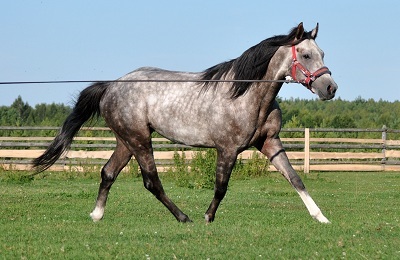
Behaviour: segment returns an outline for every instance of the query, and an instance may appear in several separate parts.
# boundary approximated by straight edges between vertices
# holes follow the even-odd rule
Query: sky
[[[0,2],[0,82],[76,80],[113,80],[139,67],[152,66],[172,70],[199,72],[221,62],[236,58],[247,49],[265,39],[275,35],[286,34],[302,21],[306,30],[310,31],[319,23],[317,43],[325,53],[325,64],[332,71],[332,75],[339,87],[336,97],[351,101],[359,98],[391,101],[400,100],[399,84],[396,77],[400,74],[400,0],[364,1],[350,0],[326,1],[279,1],[257,0],[237,1],[227,0],[207,1],[203,0],[187,1],[139,1],[73,0],[69,1],[53,0],[5,0]],[[0,85],[0,106],[9,106],[19,96],[31,106],[41,103],[63,103],[71,106],[73,100],[89,83],[68,84],[42,84]],[[315,95],[299,84],[285,84],[278,95],[284,99],[317,99]]]

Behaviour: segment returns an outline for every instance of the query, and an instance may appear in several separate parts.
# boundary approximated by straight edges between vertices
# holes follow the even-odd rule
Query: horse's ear
[[[318,33],[319,23],[317,23],[316,27],[312,30],[311,35],[312,39],[314,39],[315,40],[317,36]]]
[[[301,22],[298,26],[297,28],[296,35],[295,39],[298,40],[300,40],[302,37],[304,33],[304,31],[303,22]]]

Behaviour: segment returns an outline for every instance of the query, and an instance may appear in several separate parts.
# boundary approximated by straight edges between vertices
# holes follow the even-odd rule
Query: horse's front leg
[[[151,147],[147,149],[146,148],[138,149],[134,154],[140,166],[141,171],[143,179],[144,187],[152,193],[175,217],[179,222],[191,222],[190,218],[179,209],[166,194],[164,190],[160,179],[158,175],[154,158]]]
[[[272,138],[267,138],[264,143],[256,146],[263,154],[267,156],[276,169],[280,171],[281,173],[297,191],[308,210],[311,216],[317,220],[322,223],[330,223],[328,219],[324,215],[311,197],[307,191],[301,179],[294,169],[290,163],[279,137],[274,137]]]
[[[208,209],[205,214],[205,219],[207,223],[213,222],[215,217],[216,212],[220,203],[224,197],[227,191],[228,184],[233,167],[236,161],[237,156],[237,152],[232,152],[232,153],[225,151],[221,151],[217,150],[217,159],[216,180],[214,190],[214,196],[212,201]]]

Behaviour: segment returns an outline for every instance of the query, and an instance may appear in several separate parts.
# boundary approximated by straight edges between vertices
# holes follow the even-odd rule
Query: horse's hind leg
[[[102,169],[101,174],[102,181],[101,181],[98,193],[96,204],[94,209],[90,215],[94,222],[102,219],[104,212],[109,191],[112,185],[116,179],[121,170],[125,167],[131,158],[133,154],[128,150],[124,144],[117,140],[117,145],[115,150],[109,160]]]

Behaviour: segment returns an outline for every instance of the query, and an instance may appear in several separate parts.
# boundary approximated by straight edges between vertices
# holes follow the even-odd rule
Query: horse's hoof
[[[95,222],[99,221],[103,218],[104,212],[104,210],[99,209],[95,208],[97,209],[93,210],[94,211],[90,213],[90,215],[91,219]]]
[[[193,221],[187,216],[188,215],[181,213],[183,214],[178,214],[180,215],[176,216],[177,221],[183,223],[189,223]]]
[[[315,216],[314,215],[314,219],[315,219],[321,223],[328,224],[332,223],[320,212],[320,213]]]
[[[209,214],[205,214],[205,218],[206,224],[208,224],[214,221],[214,217],[216,217]]]

